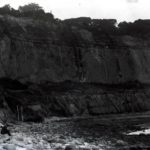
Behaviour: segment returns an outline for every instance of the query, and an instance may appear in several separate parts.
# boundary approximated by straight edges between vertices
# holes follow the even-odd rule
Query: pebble
[[[61,132],[55,133],[50,127],[49,130],[45,129],[44,130],[47,130],[47,132],[43,132],[43,127],[45,125],[41,124],[31,124],[31,125],[22,123],[23,124],[17,125],[15,125],[15,127],[12,131],[12,135],[11,137],[5,136],[0,136],[0,150],[99,150],[98,145],[98,147],[94,146],[96,144],[92,143],[86,142],[84,138],[80,136],[80,137],[76,135],[76,137],[72,136],[72,134],[67,135],[63,134],[63,133],[68,132],[67,130],[63,129],[62,133]],[[32,125],[32,127],[33,132],[32,133],[30,129]],[[56,129],[58,128],[56,131],[59,131],[59,128],[58,126]],[[39,129],[40,131],[40,132],[38,131]]]

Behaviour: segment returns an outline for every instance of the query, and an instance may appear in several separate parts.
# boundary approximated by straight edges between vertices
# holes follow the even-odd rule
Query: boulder
[[[67,146],[66,144],[65,150],[78,150],[76,146],[73,144],[68,144]]]
[[[15,145],[11,144],[7,144],[2,147],[6,150],[17,150]]]

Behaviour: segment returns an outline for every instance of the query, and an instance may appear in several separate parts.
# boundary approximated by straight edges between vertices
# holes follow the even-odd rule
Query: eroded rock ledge
[[[17,119],[20,121],[27,121],[42,122],[44,118],[52,116],[68,117],[85,116],[92,116],[106,114],[129,113],[146,111],[150,110],[150,106],[149,99],[150,98],[149,85],[137,83],[137,82],[123,84],[118,86],[119,85],[113,85],[89,83],[79,83],[73,82],[67,81],[69,82],[55,83],[49,82],[41,84],[30,83],[22,84],[15,80],[5,79],[4,78],[0,80],[1,87],[0,102],[1,111],[6,111],[6,113],[11,114],[11,118]]]

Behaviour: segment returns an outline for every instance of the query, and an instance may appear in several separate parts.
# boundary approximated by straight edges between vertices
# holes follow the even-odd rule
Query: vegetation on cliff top
[[[13,8],[8,4],[0,8],[0,14],[5,15],[11,15],[17,17],[29,17],[35,19],[39,19],[47,21],[50,20],[50,21],[54,20],[54,18],[53,14],[49,12],[47,14],[42,7],[35,3],[31,3],[23,6],[19,6],[18,10],[17,10]]]
[[[75,40],[77,44],[77,40],[76,37],[79,38],[79,42],[82,38],[79,37],[78,31],[83,30],[85,30],[91,32],[94,37],[94,40],[100,40],[104,38],[105,37],[107,37],[107,39],[111,39],[111,36],[125,35],[129,35],[139,37],[143,37],[148,38],[150,33],[150,20],[138,20],[132,23],[130,22],[122,22],[118,24],[117,25],[117,20],[113,19],[92,19],[88,17],[83,17],[77,18],[67,19],[63,21],[54,17],[54,15],[50,12],[45,12],[43,8],[37,4],[35,3],[31,3],[23,6],[19,6],[17,10],[13,8],[8,4],[0,8],[0,14],[3,15],[9,15],[20,18],[30,18],[36,20],[44,21],[53,23],[57,26],[57,30],[59,30],[59,34],[61,34],[65,35],[66,41],[66,42],[73,43],[74,43]],[[111,41],[112,44],[115,41]],[[73,37],[75,38],[73,40],[72,36]],[[64,36],[63,37],[64,40]]]
[[[54,15],[50,12],[45,12],[43,8],[37,4],[35,3],[30,3],[28,4],[23,6],[19,6],[17,10],[13,8],[8,4],[0,8],[0,14],[3,15],[9,15],[17,17],[26,17],[39,20],[55,22],[60,23],[60,22],[63,23],[63,27],[66,27],[66,25],[69,30],[71,26],[79,29],[85,29],[92,32],[95,35],[103,34],[103,33],[112,35],[125,34],[135,36],[133,35],[140,36],[145,36],[145,34],[148,35],[150,30],[150,20],[137,20],[134,22],[133,23],[129,22],[122,22],[117,25],[117,20],[113,19],[92,19],[88,17],[83,17],[77,18],[67,19],[63,21],[59,19],[54,18]]]

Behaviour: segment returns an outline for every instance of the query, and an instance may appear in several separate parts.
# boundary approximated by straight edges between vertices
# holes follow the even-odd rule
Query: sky
[[[39,5],[43,7],[46,12],[52,12],[56,18],[64,19],[80,17],[88,17],[102,19],[117,19],[118,22],[125,21],[131,21],[131,22],[138,19],[150,19],[150,0],[0,0],[0,6],[2,6],[6,4],[10,4],[13,8],[18,8],[18,6],[34,2],[34,3],[38,3]]]

